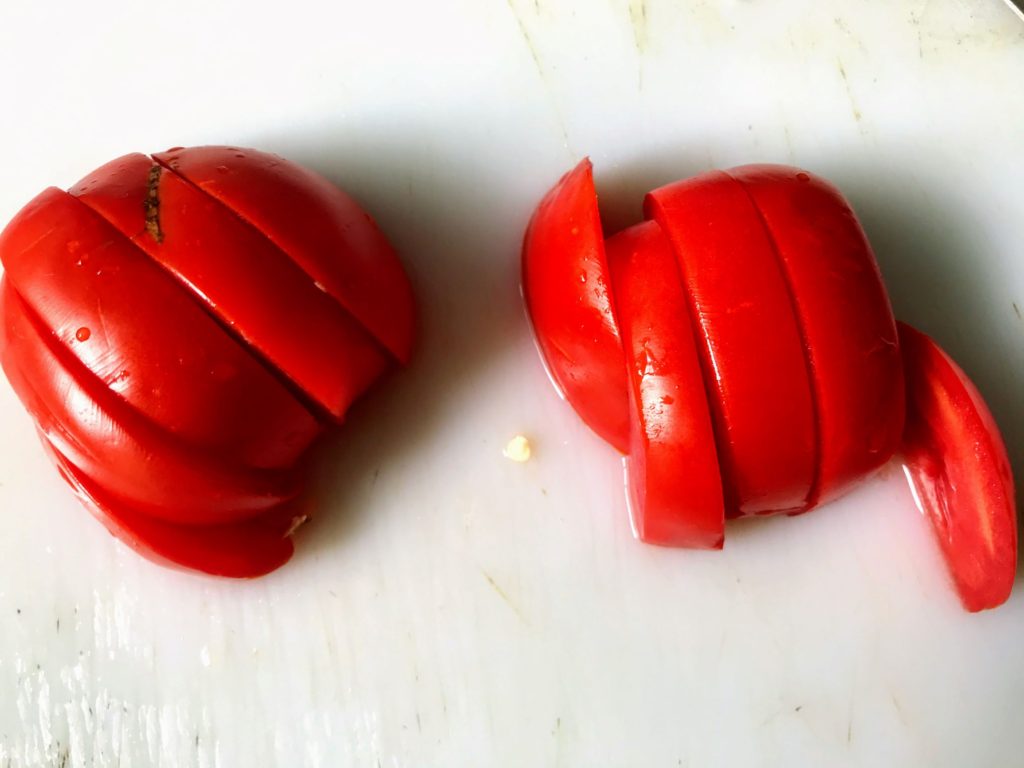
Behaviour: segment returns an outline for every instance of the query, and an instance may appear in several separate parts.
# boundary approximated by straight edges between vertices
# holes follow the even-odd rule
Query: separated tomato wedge
[[[898,324],[907,385],[907,416],[902,448],[905,469],[917,503],[930,519],[962,603],[969,612],[998,606],[1008,599],[1016,573],[1017,527],[1014,484],[1006,449],[992,415],[975,386],[951,358],[929,337],[904,323]]]
[[[540,203],[526,232],[523,250],[523,292],[537,342],[551,378],[563,396],[592,430],[623,453],[629,449],[628,397],[622,346],[612,307],[602,231],[590,161],[586,158],[554,186]]]
[[[810,365],[819,437],[819,467],[809,506],[830,501],[890,459],[899,444],[904,418],[904,382],[892,309],[873,252],[851,208],[837,189],[818,177],[790,166],[752,165],[727,171],[747,190],[769,231],[791,290]]]
[[[216,452],[226,460],[266,468],[291,466],[321,430],[319,423],[268,370],[211,318],[183,287],[89,207],[62,190],[50,188],[26,206],[0,236],[6,278],[49,331],[97,379],[142,414],[183,441]]]
[[[0,280],[0,320],[3,324],[0,362],[18,397],[35,418],[38,428],[57,452],[125,506],[164,520],[201,525],[235,521],[273,508],[298,496],[300,478],[294,471],[255,469],[225,461],[215,453],[199,450],[171,436],[142,416],[86,369],[11,288],[6,277]]]
[[[657,221],[670,241],[680,265],[688,310],[696,333],[721,464],[727,513],[743,515],[801,511],[810,500],[817,465],[817,442],[814,405],[804,345],[787,280],[764,225],[742,185],[717,170],[657,189],[645,198],[645,215]]]
[[[361,323],[374,338],[401,362],[409,362],[414,336],[414,304],[409,280],[393,249],[369,215],[345,192],[310,170],[272,154],[255,150],[220,146],[205,146],[171,150],[153,155],[153,159],[209,194],[265,235]]]
[[[629,454],[626,459],[628,490],[634,529],[641,540],[659,545],[710,548],[721,548],[724,535],[724,505],[715,442],[699,358],[678,267],[673,250],[656,222],[649,221],[625,230],[605,242],[618,322],[624,346],[629,383],[631,425]]]
[[[358,321],[269,239],[205,192],[143,155],[137,154],[114,160],[73,186],[71,193],[106,218],[131,241],[193,291],[212,313],[325,412],[340,422],[350,404],[380,375],[392,359]]]

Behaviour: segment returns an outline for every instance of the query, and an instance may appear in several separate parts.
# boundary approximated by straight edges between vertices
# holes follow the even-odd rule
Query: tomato
[[[522,288],[537,343],[556,388],[592,430],[623,453],[629,449],[629,422],[627,388],[621,339],[614,317],[602,233],[590,161],[585,159],[554,186],[540,203],[529,224],[524,238]]]
[[[645,212],[662,226],[676,253],[686,289],[690,315],[694,320],[722,467],[727,507],[736,514],[759,514],[802,510],[808,503],[816,467],[816,437],[815,414],[803,342],[788,285],[765,228],[740,184],[722,172],[712,172],[650,192],[645,202]]]
[[[724,534],[724,505],[717,455],[697,349],[675,256],[659,225],[653,221],[637,225],[607,240],[606,247],[618,320],[626,356],[630,388],[632,418],[630,448],[626,460],[628,488],[634,529],[640,540],[660,545],[721,548]]]
[[[1008,598],[1016,575],[1017,538],[1014,484],[1006,449],[997,426],[979,391],[954,361],[930,337],[900,322],[899,331],[907,384],[907,420],[902,445],[903,463],[917,503],[931,520],[952,578],[965,609],[978,611],[1000,605]]]
[[[783,166],[758,165],[731,169],[728,174],[739,181],[754,201],[779,255],[793,298],[810,368],[817,418],[818,470],[808,506],[830,501],[892,457],[901,437],[904,417],[904,389],[895,322],[877,262],[854,213],[836,188],[813,174]]]
[[[590,163],[585,160],[557,184],[540,204],[527,231],[523,254],[525,296],[541,352],[557,384],[584,421],[627,455],[627,495],[637,536],[650,543],[695,547],[721,547],[725,516],[805,512],[839,496],[901,451],[918,503],[931,517],[963,603],[970,611],[998,605],[1009,595],[1016,564],[1016,518],[1013,483],[1003,443],[982,398],[961,370],[928,338],[904,325],[898,329],[874,254],[850,206],[833,185],[803,170],[775,165],[755,165],[710,172],[656,189],[644,198],[645,221],[602,242]]]
[[[24,208],[0,235],[0,258],[6,270],[0,288],[0,361],[16,393],[35,419],[44,444],[64,478],[113,533],[150,558],[218,575],[255,576],[273,569],[291,557],[290,538],[309,449],[328,421],[341,422],[349,405],[386,370],[409,357],[413,335],[412,292],[393,250],[367,215],[353,201],[319,177],[271,155],[225,148],[175,150],[162,163],[139,154],[125,156],[87,176],[68,193],[49,188]],[[234,180],[219,188],[203,175],[215,159],[213,172]],[[192,180],[170,166],[189,158]]]

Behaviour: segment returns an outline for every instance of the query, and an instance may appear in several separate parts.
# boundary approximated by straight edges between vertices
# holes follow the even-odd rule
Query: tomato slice
[[[721,548],[724,536],[723,493],[707,396],[678,266],[672,249],[657,223],[649,221],[630,228],[609,239],[605,244],[619,323],[626,355],[631,399],[631,426],[630,451],[626,459],[628,491],[634,528],[641,541],[668,546]]]
[[[808,367],[789,287],[762,221],[742,186],[718,170],[654,190],[645,198],[645,214],[658,222],[672,244],[679,262],[691,317],[695,325],[723,474],[727,513],[744,515],[802,511],[809,499],[817,463],[815,416]]]
[[[929,516],[962,603],[969,612],[999,606],[1009,598],[1016,572],[1017,530],[1014,485],[1006,448],[993,418],[980,393],[959,366],[928,336],[901,322],[898,326],[907,384],[907,416],[902,448],[905,470],[919,508]]]
[[[280,382],[206,314],[179,284],[101,217],[66,192],[51,187],[26,206],[0,236],[0,251],[9,281],[42,322],[95,377],[150,419],[183,440],[214,451],[229,461],[260,467],[289,467],[320,432],[320,425]]]
[[[179,442],[139,414],[85,369],[12,289],[6,277],[0,283],[0,315],[3,327],[0,362],[19,398],[36,419],[37,426],[61,455],[122,503],[145,514],[176,522],[201,525],[235,521],[273,508],[296,497],[300,487],[298,473],[286,470],[258,470],[224,462],[220,457]]]
[[[366,390],[388,365],[391,359],[362,326],[266,237],[200,189],[138,153],[115,160],[79,182],[70,192],[106,219],[189,288],[205,307],[333,418],[340,422],[351,402]]]
[[[414,304],[410,282],[393,248],[370,217],[353,199],[321,176],[271,153],[220,146],[205,146],[155,153],[153,159],[190,181],[261,231],[350,313],[401,362],[409,361],[414,335]]]
[[[738,180],[749,193],[767,226],[791,287],[810,364],[816,406],[820,447],[819,470],[809,504],[830,501],[889,460],[898,446],[904,423],[904,385],[895,322],[880,271],[869,243],[849,205],[838,190],[823,179],[790,166],[754,165],[729,170],[729,175]]]
[[[292,504],[284,504],[260,516],[238,522],[209,526],[186,526],[148,517],[132,510],[94,484],[61,455],[44,436],[43,442],[61,474],[85,505],[110,533],[146,558],[159,564],[231,578],[254,578],[274,571],[291,559],[294,549],[290,533],[303,516],[296,514]]]
[[[539,348],[555,386],[592,430],[623,453],[629,449],[629,423],[627,387],[622,346],[613,311],[597,198],[589,159],[585,159],[554,186],[537,207],[526,232],[523,249],[523,292]]]

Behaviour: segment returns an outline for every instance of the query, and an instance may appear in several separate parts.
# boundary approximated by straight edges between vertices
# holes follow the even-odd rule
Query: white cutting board
[[[629,533],[618,457],[584,429],[549,386],[530,341],[518,294],[518,248],[529,213],[549,184],[587,153],[593,158],[606,216],[622,225],[636,218],[644,190],[700,170],[758,160],[798,163],[833,180],[849,195],[875,244],[898,314],[935,334],[977,379],[1004,428],[1019,477],[1024,478],[1024,415],[1017,404],[1024,372],[1024,216],[1024,25],[998,0],[845,1],[473,0],[337,3],[85,2],[64,4],[5,0],[0,10],[0,218],[4,221],[47,184],[67,185],[118,153],[201,143],[229,143],[266,148],[320,170],[361,199],[398,246],[419,293],[423,338],[415,364],[358,407],[336,445],[319,461],[318,519],[301,532],[294,561],[255,583],[230,583],[159,569],[118,544],[83,512],[49,466],[12,391],[0,381],[0,766],[1020,766],[1024,759],[1024,583],[1004,608],[974,617],[960,610],[930,536],[895,468],[811,516],[730,525],[724,553],[665,551],[639,545]],[[524,465],[502,458],[503,444],[518,432],[530,436],[536,455]]]

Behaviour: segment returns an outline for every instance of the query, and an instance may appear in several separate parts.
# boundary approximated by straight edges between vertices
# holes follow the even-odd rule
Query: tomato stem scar
[[[159,184],[162,167],[158,164],[154,164],[151,168],[148,175],[147,196],[144,202],[146,230],[158,244],[163,242],[163,233],[160,226],[160,215]]]

